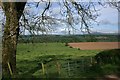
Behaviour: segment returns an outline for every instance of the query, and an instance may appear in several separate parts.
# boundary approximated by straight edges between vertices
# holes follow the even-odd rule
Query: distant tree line
[[[29,35],[21,35],[18,40],[19,43],[47,43],[58,42],[62,43],[77,42],[111,42],[118,41],[118,35],[33,35],[35,36]]]

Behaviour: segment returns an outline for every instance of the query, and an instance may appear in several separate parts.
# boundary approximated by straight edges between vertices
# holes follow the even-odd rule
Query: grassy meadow
[[[81,50],[76,48],[72,48],[72,47],[66,45],[66,43],[71,42],[82,42],[82,41],[79,41],[79,36],[73,36],[73,38],[70,37],[72,36],[40,36],[38,37],[42,39],[34,39],[33,43],[26,38],[25,41],[25,42],[21,39],[22,40],[18,43],[17,52],[17,65],[18,77],[25,78],[97,78],[104,77],[104,75],[111,74],[119,74],[120,66],[119,64],[120,58],[119,54],[117,57],[112,54],[114,53],[118,54],[119,52],[119,50],[118,49],[116,53],[116,50],[110,51],[109,50],[104,52],[103,50]],[[105,40],[107,41],[113,41],[110,35],[109,37],[108,35],[108,39]],[[112,58],[111,59],[111,54],[114,57]],[[83,42],[85,39],[83,37]],[[39,40],[38,42],[34,40]],[[115,61],[118,63],[114,63]],[[96,56],[98,59],[95,58]],[[115,37],[115,36],[111,36],[113,37]],[[77,41],[73,41],[75,40],[77,40]],[[98,58],[101,57],[100,59]],[[113,58],[115,57],[116,59]],[[105,57],[104,55],[105,53]],[[112,61],[113,63],[111,63]],[[81,39],[81,36],[80,37]],[[74,40],[73,39],[74,37]],[[22,41],[24,42],[21,42]],[[109,55],[106,55],[107,54]],[[117,58],[117,61],[116,60]],[[97,61],[98,60],[98,63]]]
[[[99,52],[101,51],[99,50],[81,50],[69,47],[70,46],[65,46],[65,44],[63,43],[37,43],[29,44],[22,43],[18,44],[17,56],[17,60],[21,60],[22,57],[22,60],[33,60],[38,57],[48,56],[52,55],[59,56],[64,56],[62,57],[66,56],[70,56],[74,58],[81,56],[94,56]]]
[[[63,43],[31,43],[27,44],[23,43],[19,43],[18,45],[17,52],[17,68],[19,75],[19,77],[30,78],[65,78],[75,78],[86,77],[91,78],[95,77],[99,77],[103,75],[103,72],[101,72],[101,68],[98,66],[93,65],[95,64],[94,56],[101,52],[103,50],[81,50],[76,48],[72,48],[68,46],[64,46],[66,45]],[[112,72],[113,74],[118,66],[112,66],[112,68],[110,71],[109,69],[106,71],[104,72],[107,73]],[[109,68],[112,65],[107,64],[106,66],[102,66],[103,68],[105,67]]]

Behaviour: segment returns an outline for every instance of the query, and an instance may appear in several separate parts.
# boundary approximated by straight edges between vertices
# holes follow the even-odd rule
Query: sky
[[[90,28],[92,32],[96,32],[107,33],[117,33],[118,31],[118,13],[117,9],[113,8],[108,6],[104,8],[99,6],[97,6],[95,7],[100,9],[100,11],[98,13],[101,15],[97,18],[97,22],[98,20],[99,24],[93,24],[91,27],[93,28]],[[66,27],[68,27],[64,24],[61,24],[63,25],[58,25],[56,30],[53,32],[49,32],[52,34],[68,34],[66,33],[67,29]],[[58,18],[62,16],[59,16],[60,7],[59,9],[58,5],[54,4],[54,6],[53,4],[51,8],[56,16],[57,13],[59,15],[55,17],[59,17]],[[44,10],[42,10],[44,6],[44,4],[42,4],[40,5],[43,7],[36,8],[33,8],[31,9],[33,13],[35,12],[36,13],[40,13]],[[82,32],[80,30],[80,24],[76,25],[74,25],[77,30],[76,31],[74,34],[82,34]],[[3,15],[3,13],[2,15],[0,10],[0,16],[1,14],[0,19],[0,21],[3,17],[2,18]],[[28,34],[30,33],[26,30],[26,32],[24,33]],[[0,24],[1,26],[1,21]],[[50,13],[49,15],[51,15]]]
[[[101,8],[103,9],[100,11],[101,16],[97,18],[99,19],[96,19],[100,21],[100,22],[99,26],[94,26],[94,29],[92,29],[100,32],[108,33],[106,32],[110,33],[114,32],[118,32],[118,13],[117,9],[109,7],[105,8]]]
[[[96,22],[97,20],[99,25],[95,24],[94,23],[91,27],[93,28],[90,28],[92,32],[96,32],[107,33],[118,33],[118,13],[117,9],[107,6],[103,8],[104,7],[97,6],[95,7],[101,10],[98,12],[100,15],[97,19]],[[82,34],[80,30],[80,25],[77,25],[75,26],[78,30],[74,33],[78,34]],[[62,34],[64,32],[65,34],[64,30],[66,29],[62,28],[58,28],[60,29],[57,31],[57,33]],[[56,7],[54,8],[56,9],[54,9],[56,13],[57,13],[59,9]]]

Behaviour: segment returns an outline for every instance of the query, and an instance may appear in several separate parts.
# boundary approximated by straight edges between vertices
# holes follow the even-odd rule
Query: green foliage
[[[79,47],[78,50],[81,50]]]
[[[100,67],[103,74],[119,74],[120,66],[120,52],[119,54],[120,50],[120,49],[115,49],[111,50],[106,50],[101,52],[95,56],[95,58],[97,62],[96,66],[97,65],[99,65],[99,67]]]
[[[98,62],[98,63],[109,64],[118,64],[116,65],[120,64],[120,53],[119,55],[120,49],[112,49],[114,50],[109,50],[103,51],[96,55],[95,57]]]
[[[26,35],[22,36],[24,35],[20,36],[18,41],[21,43],[28,43],[32,42],[37,43],[49,43],[58,42],[62,43],[77,42],[111,42],[118,41],[118,36],[116,35],[35,35],[33,39],[31,35]]]
[[[65,46],[69,46],[68,43],[65,43]]]

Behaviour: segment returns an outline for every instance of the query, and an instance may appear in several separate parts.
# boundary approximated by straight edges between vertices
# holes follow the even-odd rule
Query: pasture
[[[119,67],[119,66],[108,64],[104,66],[103,64],[102,66],[96,65],[96,61],[94,57],[99,53],[103,51],[104,50],[81,50],[77,48],[73,48],[69,46],[65,46],[65,43],[30,43],[24,44],[26,43],[20,43],[18,44],[17,53],[17,69],[19,74],[18,77],[27,78],[95,78],[93,77],[98,78],[103,77],[103,75],[108,74],[112,74],[117,73],[117,67]]]

